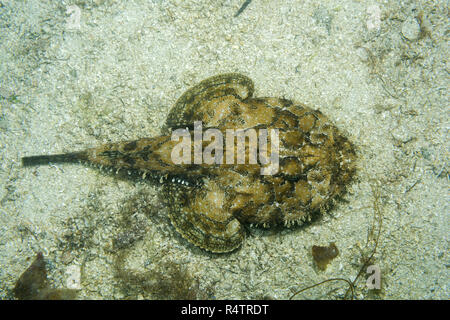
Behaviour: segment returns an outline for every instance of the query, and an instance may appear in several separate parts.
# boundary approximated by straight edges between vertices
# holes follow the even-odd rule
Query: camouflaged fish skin
[[[197,246],[212,252],[229,252],[239,247],[245,236],[243,223],[256,224],[266,227],[281,224],[288,226],[310,219],[312,214],[327,209],[336,197],[342,195],[354,176],[356,156],[352,143],[318,110],[282,98],[253,98],[254,84],[247,76],[232,73],[215,76],[201,82],[183,94],[169,113],[161,136],[105,145],[79,152],[61,155],[28,157],[23,159],[24,165],[40,164],[51,161],[72,161],[79,160],[116,170],[125,169],[139,173],[146,177],[159,178],[163,183],[162,192],[169,208],[169,217],[176,230],[186,239]],[[203,128],[216,128],[225,134],[226,129],[279,129],[279,171],[273,175],[260,175],[261,164],[203,164],[177,165],[172,162],[171,151],[178,142],[171,140],[171,129],[191,127],[195,121],[202,121]]]

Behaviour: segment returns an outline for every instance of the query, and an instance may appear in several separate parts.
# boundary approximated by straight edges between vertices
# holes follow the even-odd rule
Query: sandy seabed
[[[78,299],[122,299],[199,298],[212,299],[287,299],[296,291],[329,278],[355,279],[366,257],[372,252],[381,216],[382,222],[377,249],[371,262],[381,273],[381,289],[368,289],[365,270],[356,283],[355,299],[449,299],[449,170],[449,86],[448,1],[323,1],[285,1],[253,0],[243,12],[234,17],[244,0],[58,1],[0,1],[0,247],[0,299],[12,299],[15,282],[39,251],[46,257],[49,281],[54,288],[79,288]],[[355,143],[358,151],[358,174],[345,197],[332,210],[304,226],[285,230],[249,228],[249,235],[239,250],[229,254],[215,255],[194,247],[177,234],[167,217],[167,211],[157,196],[159,187],[139,181],[131,181],[78,165],[52,165],[23,169],[19,158],[29,155],[68,152],[105,143],[158,135],[172,104],[188,88],[211,75],[234,71],[247,75],[255,82],[256,96],[278,96],[301,102],[320,110]],[[295,299],[344,299],[348,284],[334,281],[301,293]],[[316,267],[311,254],[312,245],[327,245],[333,241],[341,252],[323,271]],[[186,288],[175,293],[173,285]]]

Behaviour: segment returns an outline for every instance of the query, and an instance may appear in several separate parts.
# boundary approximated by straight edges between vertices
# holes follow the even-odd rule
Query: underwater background
[[[45,268],[47,287],[59,290],[54,298],[73,298],[71,290],[77,290],[77,299],[308,299],[449,299],[449,92],[448,1],[276,1],[264,0],[42,1],[24,1],[0,1],[0,299],[31,297],[29,292],[18,291],[17,281],[37,257],[34,272],[27,281],[42,281]],[[354,143],[358,155],[356,177],[343,198],[330,210],[304,225],[286,229],[248,227],[246,239],[240,249],[226,254],[211,254],[187,242],[173,228],[159,194],[160,186],[139,180],[133,181],[77,164],[55,164],[23,169],[20,159],[25,156],[76,151],[106,143],[159,135],[170,109],[185,90],[212,75],[236,71],[248,76],[255,82],[255,96],[288,98],[320,110]],[[340,253],[324,263],[318,257],[321,246]],[[352,294],[346,281],[329,281],[299,293],[307,287],[332,278],[344,278],[355,286]],[[367,285],[374,273],[380,276],[379,289]]]

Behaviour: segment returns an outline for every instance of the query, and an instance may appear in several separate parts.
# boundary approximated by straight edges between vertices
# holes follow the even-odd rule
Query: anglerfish
[[[230,73],[208,78],[185,92],[177,101],[171,110],[164,125],[160,136],[107,144],[81,151],[52,155],[42,155],[21,158],[23,165],[27,166],[59,162],[79,162],[95,165],[115,171],[123,169],[149,180],[161,182],[161,191],[169,209],[169,217],[176,230],[192,244],[212,252],[230,252],[239,247],[245,238],[245,224],[253,224],[265,227],[277,225],[292,226],[308,220],[316,213],[326,211],[336,199],[344,194],[355,173],[356,155],[354,145],[319,111],[287,99],[269,97],[261,98],[253,97],[254,87],[252,80],[242,74]],[[237,132],[243,133],[244,156],[238,162],[239,144],[227,144],[239,140]],[[256,132],[258,138],[269,132],[276,132],[276,136],[269,135],[255,144],[250,133]],[[227,143],[223,154],[219,154],[217,148],[225,146],[217,133],[222,133]],[[200,143],[196,143],[194,130],[200,122]],[[183,154],[183,162],[173,157],[187,151],[192,151],[192,155]],[[272,162],[260,154],[276,154]],[[206,150],[214,161],[200,161],[207,156]],[[174,131],[184,133],[174,140]],[[234,131],[235,135],[229,141],[227,133]],[[276,159],[276,170],[263,171],[274,165]],[[215,135],[206,135],[209,129],[214,129]],[[189,148],[180,148],[181,139],[186,139],[183,144]],[[200,159],[194,159],[196,154],[200,146]],[[252,157],[252,150],[258,152]],[[213,144],[215,148],[207,148]]]

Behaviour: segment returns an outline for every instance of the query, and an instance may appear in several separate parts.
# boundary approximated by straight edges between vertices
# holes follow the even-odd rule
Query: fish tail
[[[41,155],[25,157],[22,158],[22,166],[26,167],[31,166],[43,165],[51,163],[75,163],[81,160],[86,160],[88,154],[84,151],[82,152],[77,152],[61,154],[49,155]]]

